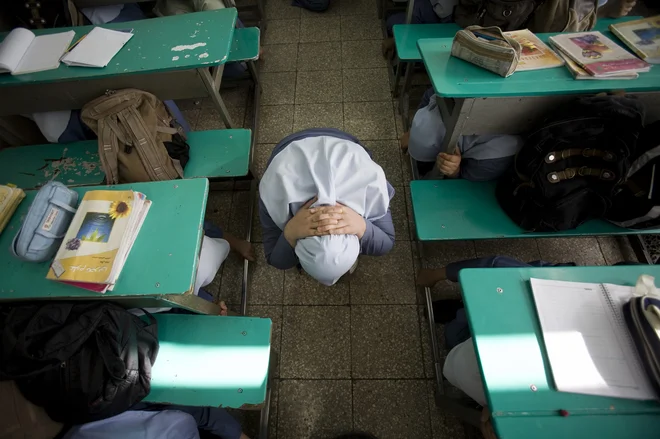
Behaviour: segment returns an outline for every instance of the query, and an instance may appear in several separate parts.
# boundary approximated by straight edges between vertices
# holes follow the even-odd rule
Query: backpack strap
[[[106,118],[98,119],[98,152],[102,167],[106,173],[106,180],[107,184],[116,184],[119,182],[118,161],[118,140],[115,131],[111,128],[107,122]]]
[[[574,156],[582,156],[587,158],[596,157],[600,158],[605,161],[612,162],[617,161],[617,156],[613,152],[609,151],[592,148],[572,148],[563,150],[553,151],[546,154],[544,161],[549,164],[554,163],[560,160],[564,160]]]
[[[567,168],[561,171],[555,171],[548,174],[547,178],[549,182],[555,184],[565,180],[569,180],[578,176],[585,177],[595,177],[601,180],[608,181],[612,181],[616,179],[616,175],[612,170],[597,168],[592,168],[584,166],[579,168]]]

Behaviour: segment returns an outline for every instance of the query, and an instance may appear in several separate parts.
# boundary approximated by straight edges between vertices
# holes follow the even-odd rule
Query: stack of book
[[[551,43],[565,59],[567,67],[576,79],[633,79],[638,77],[638,73],[650,71],[650,64],[636,57],[599,32],[583,32],[579,33],[561,34],[549,38]]]
[[[25,197],[24,190],[10,186],[0,185],[0,234],[2,232],[14,213],[18,206]]]
[[[55,280],[100,293],[112,290],[120,274],[147,214],[151,204],[142,193],[130,190],[123,191],[113,190],[95,190],[86,193],[72,221],[47,275],[48,279]]]
[[[559,67],[563,65],[564,61],[532,32],[526,29],[514,31],[504,32],[504,35],[513,39],[520,43],[522,49],[518,64],[515,71],[517,72]]]
[[[645,61],[652,64],[660,64],[660,16],[656,16],[648,18],[609,25],[611,32],[624,42],[629,48]]]

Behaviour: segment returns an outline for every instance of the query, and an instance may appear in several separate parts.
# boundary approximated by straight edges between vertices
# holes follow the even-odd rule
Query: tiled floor
[[[352,429],[370,431],[381,439],[464,438],[463,428],[454,418],[442,416],[434,407],[429,335],[419,294],[414,285],[417,250],[412,240],[408,158],[401,154],[396,140],[399,134],[385,63],[380,53],[381,34],[376,12],[376,0],[333,0],[330,10],[323,14],[315,14],[290,6],[290,0],[267,0],[268,29],[263,33],[264,57],[261,66],[263,91],[258,143],[255,154],[257,173],[262,174],[274,144],[290,133],[308,127],[338,127],[358,136],[373,152],[397,192],[391,204],[397,231],[397,245],[389,255],[379,258],[361,257],[358,272],[349,280],[343,280],[331,288],[321,286],[296,270],[281,271],[266,265],[256,213],[252,232],[258,260],[251,267],[249,314],[274,319],[273,346],[276,352],[275,383],[271,415],[270,437],[281,439],[325,439]],[[444,243],[425,247],[428,266],[440,266],[458,259],[503,253],[526,260],[574,261],[580,264],[612,264],[623,259],[618,242],[612,238],[588,238]],[[230,231],[244,236],[249,199],[247,192],[211,192],[208,205],[208,216]],[[210,288],[216,297],[236,306],[239,299],[242,263],[230,257]],[[185,107],[186,116],[196,129],[222,128],[222,123],[207,102]],[[245,89],[222,93],[236,121],[248,121],[252,112]],[[433,290],[438,298],[458,295],[456,286],[445,284]],[[244,418],[251,424],[257,419],[253,414]],[[245,428],[254,435],[252,424]]]

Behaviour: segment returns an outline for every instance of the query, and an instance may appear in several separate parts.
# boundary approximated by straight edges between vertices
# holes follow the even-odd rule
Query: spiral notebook
[[[622,312],[622,307],[633,295],[633,287],[610,284],[584,283],[546,280],[531,278],[531,286],[554,382],[558,391],[643,400],[655,400],[655,395],[637,354],[633,340],[628,331]]]

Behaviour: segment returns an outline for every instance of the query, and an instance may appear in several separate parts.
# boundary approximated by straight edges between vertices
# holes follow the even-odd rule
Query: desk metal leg
[[[261,410],[260,415],[259,438],[268,439],[269,421],[270,415],[271,393],[271,386],[270,379],[267,388],[266,396],[264,405]]]
[[[235,127],[219,92],[219,87],[216,87],[216,82],[209,68],[199,68],[197,71],[207,91],[208,95],[215,105],[227,129],[231,129]],[[215,72],[216,77],[221,76],[224,68],[224,65]]]
[[[403,62],[397,57],[397,61],[395,69],[395,74],[392,89],[392,93],[395,98],[399,96],[399,86],[401,78],[402,73],[401,72],[404,64],[408,64]]]
[[[410,96],[409,92],[412,80],[413,72],[416,66],[416,62],[411,62],[406,64],[406,71],[404,77],[404,82],[399,101],[399,110],[402,117],[402,124],[404,131],[408,131],[409,127],[409,106]]]
[[[640,263],[649,264],[655,264],[641,236],[639,235],[628,235],[628,239],[637,259]]]

